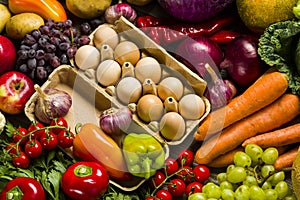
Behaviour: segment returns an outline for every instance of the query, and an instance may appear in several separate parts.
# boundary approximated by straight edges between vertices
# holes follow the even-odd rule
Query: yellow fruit
[[[10,11],[9,10],[5,5],[1,4],[0,5],[0,20],[1,18],[0,23],[0,34],[4,29],[8,20],[10,19],[11,15]]]
[[[298,149],[298,152],[293,164],[293,169],[291,175],[293,188],[296,196],[298,200],[300,197],[300,152]]]
[[[96,0],[66,0],[66,6],[69,11],[76,16],[83,19],[90,19],[98,17],[104,14],[105,10],[111,5],[112,0],[100,0],[102,1]]]
[[[236,0],[237,9],[240,16],[245,25],[251,30],[258,33],[262,33],[264,29],[268,27],[271,24],[276,22],[283,21],[291,19],[295,17],[292,11],[298,0]]]
[[[22,40],[26,34],[31,32],[33,30],[37,29],[42,25],[44,25],[44,21],[42,17],[36,14],[32,13],[23,13],[12,16],[6,24],[6,32],[8,36],[9,37],[16,40]]]

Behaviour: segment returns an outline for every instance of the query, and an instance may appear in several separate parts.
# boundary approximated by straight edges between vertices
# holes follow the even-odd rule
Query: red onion
[[[105,12],[105,19],[108,23],[113,24],[114,24],[116,20],[118,20],[121,16],[125,17],[128,21],[132,22],[136,19],[137,15],[136,11],[128,4],[119,2],[120,3],[118,3],[107,8]]]
[[[188,37],[189,38],[184,39],[177,47],[175,51],[175,57],[180,61],[183,63],[193,71],[197,73],[200,77],[204,77],[206,73],[205,64],[208,63],[215,69],[213,70],[217,70],[216,66],[220,64],[223,59],[223,53],[219,45],[208,38],[203,36],[200,36],[193,39]]]
[[[207,88],[204,94],[204,95],[210,102],[212,109],[212,110],[217,109],[224,106],[236,95],[237,91],[237,90],[235,86],[232,82],[228,80],[224,80],[219,77],[218,76],[214,70],[207,64],[205,66],[207,71],[211,76],[211,81],[207,83]]]
[[[262,74],[263,70],[263,65],[257,51],[258,47],[258,40],[256,37],[249,35],[243,35],[236,38],[228,44],[225,50],[225,58],[220,64],[220,68],[224,69],[234,82],[243,87],[249,86],[252,83]]]
[[[120,135],[122,129],[123,131],[128,128],[132,120],[132,114],[129,108],[127,107],[123,107],[119,109],[113,108],[114,107],[111,108],[106,110],[101,113],[100,118],[100,126],[103,131],[108,134],[112,136]]]

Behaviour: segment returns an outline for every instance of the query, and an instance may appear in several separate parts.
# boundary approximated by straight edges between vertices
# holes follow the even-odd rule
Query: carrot
[[[284,128],[261,134],[250,138],[244,141],[241,145],[245,147],[248,144],[253,143],[251,144],[256,144],[262,147],[263,148],[272,147],[276,147],[295,143],[300,142],[300,125],[299,123]]]
[[[282,169],[288,167],[292,167],[294,161],[298,152],[299,146],[297,146],[295,147],[283,154],[278,157],[274,164],[275,169]]]
[[[221,130],[238,121],[246,117],[263,108],[273,102],[283,94],[287,90],[288,86],[288,79],[286,75],[277,71],[272,70],[266,72],[259,78],[247,89],[241,95],[237,96],[230,101],[227,105],[217,110],[213,111],[202,121],[194,135],[194,139],[199,141],[203,141],[206,137],[210,137],[216,133],[220,132]]]
[[[233,164],[234,160],[234,156],[236,152],[242,151],[243,153],[244,149],[244,148],[240,146],[238,146],[238,147],[226,153],[219,156],[207,164],[207,166],[215,168],[227,167],[228,165]]]
[[[258,134],[264,133],[279,127],[284,124],[296,117],[300,112],[300,101],[298,95],[288,94],[284,94],[274,102],[264,108],[249,116],[239,121],[224,129],[222,133],[214,136],[203,142],[199,149],[196,152],[195,161],[200,164],[207,164],[220,155],[233,149],[242,144],[245,140]]]

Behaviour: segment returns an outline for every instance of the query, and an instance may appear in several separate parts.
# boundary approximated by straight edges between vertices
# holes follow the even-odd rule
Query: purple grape
[[[51,32],[50,30],[49,36],[58,37],[60,37],[61,33],[62,34],[60,30],[55,29],[51,29]]]
[[[67,51],[70,47],[70,43],[66,42],[63,42],[59,44],[59,49],[63,51]]]
[[[38,66],[36,69],[36,78],[40,80],[43,80],[47,78],[48,74],[44,67],[42,66]]]
[[[40,44],[36,43],[32,45],[31,48],[31,49],[38,50],[39,49],[39,45]]]
[[[40,37],[38,41],[38,44],[43,48],[45,48],[48,43],[47,39],[43,37]]]
[[[50,43],[56,46],[60,46],[59,45],[61,41],[60,38],[56,37],[55,38],[54,36],[50,38]]]
[[[44,57],[45,61],[50,61],[51,58],[55,56],[55,54],[53,53],[45,53],[45,56]]]
[[[77,47],[75,46],[71,46],[67,51],[67,55],[69,59],[73,58],[76,53],[77,49]]]
[[[62,35],[60,36],[61,42],[66,42],[71,43],[70,38],[64,35]]]
[[[83,35],[79,37],[78,40],[78,44],[81,45],[86,45],[90,43],[90,39],[89,36]]]
[[[34,58],[36,54],[36,51],[34,49],[30,49],[30,51],[29,49],[27,54],[29,58]]]
[[[97,27],[105,22],[105,19],[103,18],[98,18],[94,19],[90,21],[91,27],[93,29],[97,28]]]
[[[63,22],[63,27],[67,29],[71,27],[72,27],[72,20],[68,19]]]
[[[49,26],[45,25],[43,25],[39,27],[40,32],[45,35],[48,35],[50,33],[50,29]]]
[[[38,60],[37,61],[37,65],[42,66],[44,66],[46,63],[44,59],[40,59]]]
[[[19,48],[21,50],[29,50],[30,48],[30,47],[24,44],[21,44]]]
[[[55,57],[50,58],[50,64],[52,67],[57,68],[61,63],[60,64],[60,60],[57,56],[53,56]]]
[[[36,39],[31,35],[30,34],[26,34],[23,39],[22,42],[24,44],[28,46],[31,46],[36,43]]]
[[[44,58],[45,56],[45,51],[41,49],[40,49],[36,51],[36,57],[35,55],[36,59],[38,59],[39,60]]]
[[[90,34],[92,29],[91,28],[90,24],[86,22],[82,23],[80,26],[80,30],[83,35],[89,35]]]
[[[41,36],[41,32],[37,29],[36,29],[32,31],[31,34],[37,41]]]
[[[36,68],[37,64],[37,62],[35,58],[31,58],[27,60],[27,65],[29,69],[33,69]]]
[[[55,23],[53,19],[48,19],[45,23],[45,25],[49,27],[51,29],[55,27]]]
[[[67,64],[69,62],[68,58],[66,54],[62,54],[60,57],[60,60],[61,64]]]
[[[48,43],[45,47],[45,51],[49,53],[54,53],[56,50],[56,46],[52,44]]]
[[[21,49],[17,51],[18,58],[22,60],[24,60],[28,58],[27,51],[28,50]]]
[[[21,72],[26,73],[28,73],[29,69],[28,70],[27,64],[23,64],[18,67],[18,68]]]

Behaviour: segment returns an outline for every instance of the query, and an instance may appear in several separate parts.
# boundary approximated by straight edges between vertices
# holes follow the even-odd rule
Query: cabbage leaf
[[[260,36],[258,46],[258,53],[262,60],[271,67],[276,67],[278,71],[287,74],[289,83],[289,88],[293,94],[300,95],[300,64],[299,60],[300,54],[300,47],[298,47],[300,44],[299,40],[300,36],[300,21],[295,21],[289,20],[275,23],[266,28],[263,34]]]

